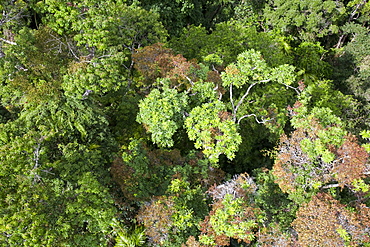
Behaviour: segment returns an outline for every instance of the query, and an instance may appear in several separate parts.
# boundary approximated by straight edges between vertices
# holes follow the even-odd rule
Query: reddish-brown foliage
[[[200,243],[197,241],[196,240],[194,236],[190,236],[187,241],[186,244],[182,244],[182,246],[180,247],[201,247]]]
[[[113,179],[117,184],[119,184],[122,191],[126,198],[130,200],[134,200],[135,198],[130,190],[130,188],[126,185],[130,180],[134,172],[134,169],[124,164],[124,163],[121,157],[117,157],[113,162],[111,166],[110,172],[111,172]]]
[[[359,179],[365,177],[364,172],[366,168],[366,164],[368,157],[368,155],[364,148],[360,146],[357,142],[357,138],[354,136],[347,136],[345,141],[341,147],[336,151],[338,157],[334,165],[332,172],[336,179],[342,187],[347,186],[351,186],[351,184],[355,179]]]
[[[339,148],[332,145],[327,145],[327,149],[334,155],[334,160],[327,163],[319,156],[313,159],[309,157],[307,153],[302,150],[301,142],[308,138],[312,143],[319,139],[317,132],[325,129],[313,118],[309,130],[299,128],[292,133],[290,137],[282,135],[280,139],[279,152],[273,168],[273,174],[277,177],[276,181],[279,185],[283,192],[291,193],[296,191],[298,185],[304,189],[311,188],[315,182],[319,182],[323,184],[330,182],[337,182],[342,188],[345,186],[352,187],[352,182],[356,179],[360,179],[365,177],[364,173],[366,169],[366,164],[368,155],[364,148],[358,144],[356,137],[350,135],[346,136],[343,144]],[[306,184],[299,184],[296,180],[302,176],[305,177]]]
[[[168,48],[163,47],[163,44],[159,43],[148,46],[147,46],[133,54],[132,58],[134,62],[134,67],[144,76],[146,84],[147,83],[153,83],[160,75],[160,70],[159,66],[157,62],[158,57],[167,54],[172,54],[172,50]]]
[[[300,146],[300,142],[307,137],[306,133],[300,129],[293,132],[291,137],[289,139],[286,135],[282,135],[280,139],[279,154],[274,165],[273,169],[273,173],[277,179],[276,181],[283,192],[294,192],[297,185],[295,181],[300,174],[296,173],[294,170],[295,167],[299,168],[303,168],[311,162],[307,154],[303,152]]]
[[[148,237],[149,242],[150,242],[156,246],[158,245],[162,245],[164,241],[168,238],[169,231],[172,225],[172,216],[174,212],[173,209],[173,201],[169,198],[163,196],[153,199],[150,204],[143,206],[140,210],[136,218],[137,218],[138,222],[143,224],[145,227],[145,232]]]
[[[147,167],[148,172],[138,172],[132,166],[132,164],[126,164],[121,157],[116,158],[113,162],[110,170],[114,181],[119,185],[125,198],[132,202],[136,201],[149,200],[153,194],[149,194],[143,193],[139,195],[140,192],[139,183],[144,184],[145,182],[148,186],[152,186],[155,183],[159,183],[158,188],[164,181],[166,176],[170,175],[173,167],[184,165],[185,159],[181,155],[179,150],[173,150],[169,151],[161,150],[151,150],[144,146],[146,157],[145,157],[148,162]],[[156,190],[154,188],[147,188],[148,192]],[[127,152],[130,153],[129,149]]]
[[[156,78],[166,78],[170,79],[173,85],[177,87],[182,84],[188,84],[190,80],[192,81],[196,81],[199,79],[192,73],[192,69],[199,67],[195,61],[189,61],[180,54],[175,55],[171,49],[165,48],[163,44],[157,43],[139,50],[134,54],[132,56],[134,62],[134,66],[144,77],[144,83],[149,84],[155,82]]]
[[[284,247],[299,247],[299,243],[298,245],[296,238],[291,234],[282,232],[278,224],[276,223],[272,223],[267,226],[261,229],[260,229],[256,235],[257,238],[256,241],[258,244],[258,246],[265,247],[277,247],[275,246]]]
[[[345,246],[346,241],[340,233],[341,231],[348,235],[347,243],[349,241],[351,245],[355,245],[369,241],[369,232],[370,228],[369,221],[369,208],[363,206],[355,213],[348,210],[339,201],[335,200],[332,196],[325,193],[319,193],[308,203],[302,205],[297,213],[297,218],[293,221],[292,225],[297,232],[298,236],[298,243],[302,246],[318,246],[322,247],[327,246]]]

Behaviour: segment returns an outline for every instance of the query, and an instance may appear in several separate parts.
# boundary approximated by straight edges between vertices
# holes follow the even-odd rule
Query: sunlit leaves
[[[113,55],[107,55],[106,57],[89,59],[82,61],[71,62],[68,69],[68,73],[65,74],[63,78],[62,87],[66,95],[80,99],[84,99],[88,98],[89,94],[103,95],[108,92],[115,92],[127,84],[127,78],[126,80],[127,72],[122,65],[126,61],[128,60],[127,54],[121,52],[117,52]]]
[[[273,173],[277,178],[277,182],[282,190],[289,193],[291,198],[298,201],[304,200],[301,195],[309,197],[310,193],[316,193],[318,189],[329,183],[338,182],[336,186],[352,188],[352,183],[357,180],[365,177],[366,165],[368,155],[364,149],[357,143],[357,139],[346,132],[342,126],[341,119],[333,115],[329,109],[321,108],[313,108],[311,112],[307,111],[307,107],[301,106],[298,103],[294,109],[292,124],[296,129],[289,138],[283,134],[280,140],[279,153],[273,169]]]
[[[202,148],[204,153],[213,163],[217,163],[220,154],[225,154],[229,159],[233,159],[238,148],[241,142],[241,138],[237,131],[237,125],[231,120],[230,120],[226,113],[225,118],[222,118],[221,114],[225,111],[225,106],[220,102],[216,101],[211,103],[206,103],[199,107],[193,108],[185,122],[185,125],[187,129],[190,140],[195,140],[195,148]]]
[[[166,85],[161,93],[158,89],[153,89],[149,95],[138,104],[140,109],[137,117],[137,121],[144,124],[149,132],[152,133],[152,141],[162,147],[171,147],[174,143],[172,137],[175,132],[181,127],[185,110],[187,105],[187,95],[183,93],[177,93],[177,90],[168,88]]]
[[[267,64],[262,57],[261,53],[254,50],[247,50],[238,56],[238,63],[229,65],[226,69],[224,74],[222,73],[223,86],[227,87],[231,84],[238,88],[248,83],[252,83],[254,81],[260,81],[268,79],[269,73],[269,69]]]
[[[230,245],[230,238],[236,239],[240,242],[250,243],[254,238],[254,229],[258,228],[258,223],[262,222],[264,218],[263,213],[256,208],[249,196],[254,193],[256,188],[251,178],[244,174],[237,177],[216,187],[211,188],[209,192],[214,199],[211,212],[206,216],[204,221],[200,224],[202,233],[199,238],[201,243],[207,246],[224,245]]]
[[[87,0],[76,4],[65,1],[48,1],[37,4],[41,11],[45,12],[45,23],[49,24],[58,34],[75,34],[75,38],[79,45],[83,46],[86,45],[91,48],[95,47],[100,51],[109,50],[110,47],[115,46],[132,50],[141,46],[150,44],[159,41],[166,36],[166,32],[161,24],[157,21],[158,15],[152,12],[144,10],[136,5],[128,5],[120,1],[115,2],[109,1]]]

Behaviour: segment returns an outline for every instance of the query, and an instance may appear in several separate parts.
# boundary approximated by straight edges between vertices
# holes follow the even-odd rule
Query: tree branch
[[[243,102],[246,97],[248,96],[250,91],[252,87],[256,85],[256,84],[260,82],[265,82],[263,81],[259,81],[254,83],[249,86],[246,92],[239,101],[235,108],[234,109],[234,105],[232,101],[233,113],[233,117],[235,122],[236,120],[236,115],[238,110],[240,106]],[[230,97],[232,97],[232,92],[230,92]],[[230,86],[230,89],[232,89],[232,83]]]
[[[338,184],[328,184],[330,185],[322,186],[321,189],[335,188],[341,186]]]
[[[8,44],[13,45],[17,45],[17,43],[15,42],[10,41],[3,38],[0,38],[0,40]]]
[[[266,123],[267,122],[272,121],[274,118],[266,120],[262,119],[263,120],[259,120],[255,114],[247,114],[249,115],[245,115],[240,118],[239,119],[237,123],[238,125],[242,119],[249,117],[254,116],[255,119],[257,123],[262,124]]]
[[[294,89],[297,94],[299,95],[301,92],[299,91],[300,90],[294,87],[284,83],[279,83],[289,88]]]
[[[232,104],[233,114],[233,119],[235,123],[236,120],[236,114],[234,105],[233,96],[232,84],[231,82],[229,91],[231,106]]]

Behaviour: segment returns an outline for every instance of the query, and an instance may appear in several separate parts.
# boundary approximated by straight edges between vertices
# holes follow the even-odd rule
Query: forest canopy
[[[126,0],[2,0],[0,7],[0,186],[0,243],[4,246],[171,246],[176,247],[243,246],[370,246],[370,3],[366,0],[335,1],[329,0],[213,0]]]

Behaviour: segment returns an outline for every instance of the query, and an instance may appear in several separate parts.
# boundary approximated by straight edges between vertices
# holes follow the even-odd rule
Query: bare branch
[[[230,84],[230,90],[229,88],[230,94],[229,92],[230,96],[230,101],[232,106],[233,112],[233,119],[235,123],[236,120],[236,113],[234,105],[233,96],[233,92],[232,88],[233,90],[232,84]]]
[[[341,186],[338,184],[331,184],[321,187],[321,189],[335,188]]]
[[[249,95],[249,93],[253,86],[254,86],[260,82],[262,81],[259,81],[254,83],[249,86],[246,92],[239,101],[237,105],[236,104],[235,108],[233,102],[230,103],[232,103],[233,111],[233,116],[235,122],[236,120],[236,115],[238,110],[240,106],[243,102],[245,98]],[[232,83],[230,86],[230,97],[232,100]]]
[[[194,85],[194,84],[192,80],[187,76],[185,74],[185,77],[189,82],[193,87]]]
[[[299,89],[284,83],[279,83],[281,84],[287,87],[287,88],[291,88],[291,89],[295,90],[295,91],[298,95],[302,92],[299,91]]]
[[[257,123],[262,124],[266,123],[273,120],[275,118],[268,119],[264,120],[266,119],[259,120],[257,116],[254,114],[247,114],[249,115],[245,115],[240,118],[239,119],[237,123],[238,125],[242,119],[253,116],[255,119]]]
[[[3,38],[0,38],[0,40],[8,44],[13,45],[17,45],[17,43],[15,42],[10,41]]]

